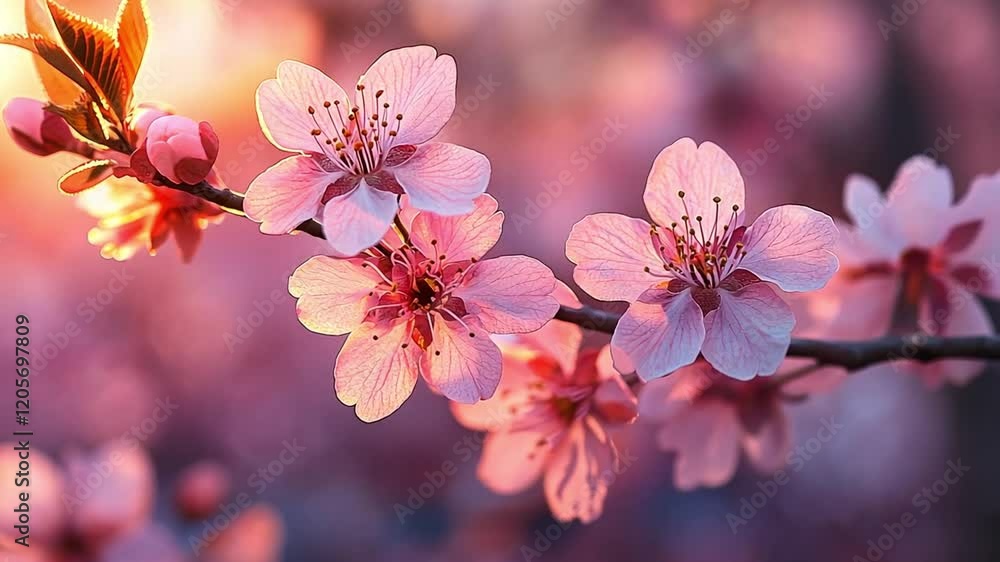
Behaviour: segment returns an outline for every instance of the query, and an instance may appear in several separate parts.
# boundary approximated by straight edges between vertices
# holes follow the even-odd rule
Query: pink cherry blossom
[[[471,429],[488,432],[478,470],[479,479],[494,492],[506,494],[519,493],[542,477],[548,505],[557,520],[591,522],[601,514],[609,486],[623,469],[622,460],[610,432],[616,428],[634,421],[639,402],[612,364],[609,346],[577,354],[580,338],[571,336],[565,343],[566,348],[576,345],[568,371],[562,358],[551,355],[549,350],[536,345],[537,340],[524,340],[504,347],[504,378],[495,398],[473,405],[453,404],[453,412],[460,423]],[[547,326],[568,326],[579,334],[580,328],[554,321]]]
[[[810,291],[823,287],[839,266],[831,250],[838,234],[831,217],[807,207],[791,205],[768,209],[749,226],[744,226],[744,182],[734,161],[718,146],[708,141],[699,146],[685,137],[662,151],[654,162],[643,198],[653,223],[616,214],[592,214],[575,225],[566,244],[566,256],[577,265],[573,278],[587,293],[600,300],[631,302],[614,333],[612,347],[616,365],[625,373],[633,367],[644,381],[660,377],[694,361],[700,352],[717,370],[740,380],[774,373],[783,360],[795,321],[793,313],[771,285],[786,291]]]
[[[659,448],[674,453],[674,484],[681,490],[725,485],[732,478],[739,464],[741,452],[745,454],[754,468],[762,474],[770,474],[784,466],[791,446],[789,425],[785,413],[784,396],[799,397],[830,388],[832,380],[842,378],[842,371],[827,368],[782,387],[772,384],[772,379],[758,378],[748,381],[738,381],[722,374],[701,358],[695,363],[681,368],[669,376],[651,382],[643,386],[639,396],[641,419],[660,425],[657,437]],[[809,360],[786,360],[779,372],[788,373],[809,365]]]
[[[148,452],[141,448],[131,448],[121,443],[109,442],[90,452],[75,452],[68,457],[67,464],[68,480],[77,483],[95,479],[93,475],[107,466],[115,467],[111,474],[104,477],[100,484],[88,493],[79,493],[75,496],[63,497],[72,516],[72,527],[77,536],[99,542],[121,535],[146,523],[152,513],[156,490],[153,464]]]
[[[872,179],[857,175],[848,178],[845,189],[845,208],[854,225],[842,226],[844,236],[836,251],[844,266],[828,290],[841,304],[839,319],[831,329],[845,337],[877,337],[891,331],[911,332],[917,329],[927,334],[946,336],[985,335],[994,333],[993,323],[976,295],[1000,299],[996,257],[1000,251],[1000,221],[994,220],[1000,209],[1000,174],[976,177],[963,199],[954,205],[953,185],[949,170],[920,155],[905,162],[884,197]],[[962,385],[981,372],[982,362],[963,360],[946,360],[914,368],[932,387],[947,381]]]
[[[409,225],[404,240],[385,240],[381,246],[353,258],[313,257],[295,271],[289,282],[290,293],[298,299],[297,314],[303,325],[315,332],[333,335],[350,334],[339,354],[334,371],[336,396],[346,405],[355,406],[359,419],[372,422],[391,414],[409,397],[419,375],[437,392],[454,401],[472,403],[492,396],[501,377],[501,355],[489,335],[525,333],[537,330],[553,317],[559,305],[553,294],[556,282],[550,269],[533,258],[518,255],[479,260],[498,240],[503,219],[493,198],[485,194],[476,200],[474,210],[467,215],[446,217],[427,212],[403,213]]]
[[[357,83],[351,95],[321,71],[297,61],[285,61],[278,66],[277,78],[265,81],[257,91],[257,106],[261,124],[270,141],[284,151],[299,153],[276,164],[255,179],[247,192],[246,212],[261,224],[262,233],[285,234],[307,219],[320,218],[327,238],[336,252],[349,257],[377,243],[387,231],[398,209],[398,196],[405,192],[414,208],[450,216],[472,212],[474,199],[485,191],[490,175],[490,164],[484,155],[457,145],[429,141],[444,127],[455,109],[456,71],[454,59],[426,45],[389,51],[375,61]]]

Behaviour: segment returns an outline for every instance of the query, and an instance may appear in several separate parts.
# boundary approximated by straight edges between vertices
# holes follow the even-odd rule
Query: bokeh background
[[[285,289],[289,272],[323,247],[307,237],[266,237],[250,222],[233,216],[209,230],[194,263],[182,265],[172,242],[156,257],[138,256],[125,264],[104,260],[86,240],[93,221],[56,189],[56,178],[74,163],[69,157],[38,158],[19,151],[5,134],[0,140],[0,242],[4,348],[12,351],[14,315],[30,316],[34,349],[53,351],[35,366],[31,400],[36,485],[33,540],[65,519],[65,498],[90,491],[101,498],[78,525],[128,525],[127,539],[107,560],[196,560],[191,541],[207,537],[205,523],[183,521],[174,505],[202,504],[210,519],[218,521],[241,493],[248,498],[203,559],[231,562],[394,560],[605,560],[749,561],[846,560],[861,556],[908,510],[918,523],[892,544],[884,560],[998,560],[1000,513],[999,383],[994,369],[965,388],[929,392],[914,378],[893,369],[848,380],[837,392],[794,406],[795,444],[804,446],[830,418],[844,426],[734,533],[728,520],[768,479],[745,468],[724,488],[682,494],[672,488],[670,457],[655,450],[649,427],[633,427],[624,446],[637,460],[613,485],[600,521],[554,528],[539,487],[511,498],[492,495],[475,478],[479,438],[452,421],[446,402],[421,386],[399,412],[373,426],[362,423],[333,397],[330,372],[341,341],[301,329]],[[489,155],[494,169],[490,190],[507,213],[506,229],[495,253],[525,253],[546,261],[563,281],[572,279],[562,246],[572,224],[590,212],[611,211],[642,216],[641,192],[654,154],[683,135],[717,142],[735,157],[747,179],[751,215],[778,202],[805,203],[842,217],[841,190],[847,174],[861,171],[886,185],[905,158],[924,151],[951,167],[960,194],[974,175],[1000,169],[1000,5],[982,0],[658,0],[642,1],[580,0],[148,0],[154,24],[138,98],[166,101],[193,118],[211,121],[223,140],[219,164],[225,180],[238,191],[280,156],[260,134],[254,110],[254,90],[286,58],[305,60],[348,84],[384,50],[425,42],[457,57],[459,110],[443,136]],[[0,99],[42,95],[26,52],[0,49]],[[957,459],[972,469],[924,514],[911,501]],[[68,7],[99,19],[114,17],[115,0],[66,0]],[[0,32],[23,31],[22,1],[1,0]],[[85,484],[116,448],[132,449],[95,487]],[[2,503],[12,501],[10,454],[4,444]],[[12,411],[13,384],[0,402]],[[43,513],[46,493],[59,500]],[[398,504],[414,509],[401,520]],[[437,476],[447,462],[455,474]]]

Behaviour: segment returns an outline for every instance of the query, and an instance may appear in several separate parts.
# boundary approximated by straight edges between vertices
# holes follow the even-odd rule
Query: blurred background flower
[[[475,479],[482,438],[455,423],[444,400],[420,387],[402,409],[377,425],[364,425],[331,392],[331,361],[342,341],[302,330],[285,287],[291,270],[324,247],[310,237],[262,237],[251,221],[231,219],[209,230],[192,263],[183,267],[174,244],[123,263],[101,259],[86,237],[94,222],[56,188],[56,179],[77,162],[66,156],[33,157],[0,134],[0,165],[7,175],[0,191],[3,318],[27,313],[33,329],[32,429],[37,492],[32,509],[39,546],[73,523],[61,500],[58,475],[72,488],[73,462],[138,442],[146,460],[131,462],[86,522],[101,530],[107,513],[129,520],[117,541],[100,552],[104,560],[191,560],[201,539],[200,558],[218,562],[290,560],[524,560],[536,553],[550,560],[603,560],[609,544],[621,560],[842,560],[862,556],[908,511],[917,525],[891,544],[887,558],[916,561],[996,559],[1000,458],[991,429],[998,426],[996,367],[966,388],[928,392],[919,380],[893,368],[847,380],[836,392],[791,407],[792,445],[803,449],[788,465],[789,481],[756,507],[750,501],[771,482],[745,466],[726,487],[681,494],[673,487],[669,456],[656,450],[651,428],[637,424],[620,447],[638,459],[612,484],[601,520],[561,527],[550,516],[540,487],[510,498],[491,494]],[[424,42],[456,57],[459,72],[457,113],[439,139],[487,153],[494,169],[490,190],[507,214],[505,234],[492,255],[526,253],[548,263],[562,280],[572,280],[563,245],[571,225],[588,213],[606,211],[642,216],[641,192],[654,154],[681,136],[715,141],[733,156],[747,180],[749,214],[783,203],[805,203],[842,218],[841,193],[847,174],[860,171],[886,186],[904,159],[923,152],[949,166],[959,187],[999,167],[1000,107],[995,94],[1000,78],[1000,7],[990,1],[842,0],[520,0],[502,3],[483,0],[147,0],[153,20],[150,50],[138,82],[138,99],[166,100],[182,115],[211,122],[222,140],[217,167],[227,184],[238,190],[282,156],[262,137],[254,109],[254,90],[285,59],[299,59],[338,77],[357,75],[385,50]],[[42,96],[28,54],[11,48],[1,50],[0,99]],[[913,500],[958,458],[973,469],[925,511]],[[100,18],[113,18],[116,0],[66,0],[71,9]],[[0,32],[24,31],[21,2],[0,2]],[[825,419],[844,427],[818,450],[810,448]],[[171,507],[173,497],[205,519],[188,523]],[[207,460],[223,472],[191,476],[186,467]],[[733,532],[728,514],[747,520]],[[0,474],[10,474],[6,445]]]

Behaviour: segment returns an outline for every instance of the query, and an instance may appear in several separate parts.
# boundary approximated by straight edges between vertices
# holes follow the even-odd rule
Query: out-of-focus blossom
[[[885,197],[871,179],[856,174],[847,179],[844,197],[845,209],[855,225],[843,227],[844,237],[837,251],[844,267],[829,289],[841,304],[839,318],[832,329],[858,337],[875,337],[893,329],[908,332],[918,329],[930,335],[952,336],[992,334],[995,328],[976,294],[1000,299],[1000,288],[994,259],[1000,250],[1000,221],[995,220],[1000,207],[1000,175],[980,176],[974,180],[966,196],[953,206],[953,186],[950,172],[927,157],[917,156],[903,164]],[[945,381],[961,385],[982,371],[982,362],[961,360],[946,360],[916,369],[930,385],[936,386]],[[875,293],[889,298],[871,299]]]
[[[28,98],[14,98],[7,103],[3,110],[3,118],[10,136],[20,148],[40,156],[46,156],[63,151],[81,153],[89,151],[86,145],[74,137],[69,126],[62,117],[46,110],[43,102]]]
[[[148,454],[144,449],[113,441],[91,452],[73,454],[67,460],[67,492],[63,499],[70,516],[72,529],[79,536],[96,543],[103,543],[145,524],[149,519],[152,512],[156,489],[154,469]]]
[[[140,183],[128,178],[112,178],[78,196],[79,207],[98,220],[98,224],[87,234],[90,243],[101,248],[101,256],[121,261],[129,259],[140,249],[154,255],[172,233],[185,262],[190,261],[200,243],[202,232],[208,225],[221,221],[223,212],[219,207],[181,191]]]
[[[226,468],[220,464],[215,462],[206,461],[188,467],[179,477],[176,485],[174,499],[178,509],[184,516],[194,520],[205,518],[213,514],[228,495],[232,486],[230,474]]]
[[[154,169],[175,184],[196,184],[206,179],[211,173],[219,151],[219,139],[210,124],[206,122],[199,123],[182,116],[168,115],[154,120],[149,126],[144,145],[132,156],[133,168],[136,168],[136,160],[147,159]],[[153,178],[138,178],[147,182]]]
[[[831,378],[839,374],[828,369],[810,373],[803,379],[784,385],[776,385],[774,379],[760,378],[748,381],[737,381],[720,373],[707,362],[700,359],[691,365],[679,369],[668,377],[653,381],[644,386],[639,396],[640,414],[643,420],[661,425],[657,440],[661,449],[676,453],[674,464],[674,482],[678,489],[689,490],[702,486],[711,487],[724,485],[733,477],[743,451],[755,469],[764,474],[770,474],[785,465],[790,446],[790,429],[784,410],[783,402],[789,395],[802,396],[828,387]],[[810,366],[808,360],[788,360],[778,374],[789,374]]]
[[[150,524],[127,534],[117,539],[101,549],[97,562],[134,562],[138,561],[147,562],[186,562],[190,559],[185,556],[175,538],[170,534],[168,530],[158,525]]]
[[[522,491],[543,476],[547,502],[555,517],[563,521],[578,519],[586,523],[595,520],[601,513],[609,485],[625,467],[608,429],[633,422],[638,408],[637,399],[612,364],[609,347],[577,353],[580,340],[573,338],[567,345],[575,346],[568,371],[563,366],[564,361],[528,340],[504,347],[504,378],[495,398],[473,405],[453,404],[453,412],[460,423],[471,429],[488,432],[478,470],[479,477],[487,487],[498,493],[511,494]]]
[[[321,71],[293,60],[279,64],[277,78],[265,81],[257,91],[257,106],[261,124],[269,140],[281,150],[300,153],[276,164],[255,179],[247,192],[246,213],[261,224],[262,233],[287,234],[303,221],[316,217],[323,221],[325,236],[337,253],[350,257],[377,243],[386,234],[398,209],[398,196],[405,192],[414,208],[444,215],[459,215],[473,211],[473,201],[487,189],[491,166],[484,155],[458,145],[429,142],[449,120],[455,108],[456,69],[454,59],[425,45],[386,52],[360,78],[351,95]]]
[[[391,414],[411,393],[419,373],[433,390],[456,402],[472,403],[492,396],[500,380],[501,354],[489,335],[532,332],[552,318],[559,305],[552,295],[556,281],[547,266],[527,256],[506,256],[479,261],[499,239],[503,218],[494,199],[486,194],[476,200],[474,210],[469,215],[448,217],[426,212],[406,213],[409,234],[404,242],[387,240],[388,247],[353,258],[314,257],[298,268],[290,278],[289,291],[298,299],[297,314],[304,326],[318,333],[349,336],[339,354],[334,372],[337,397],[346,405],[355,406],[359,419],[372,422]]]
[[[208,544],[201,558],[207,562],[280,562],[281,552],[285,539],[285,528],[280,514],[268,504],[259,504],[251,507],[242,513],[215,539]]]
[[[574,278],[585,291],[602,300],[631,302],[615,331],[611,344],[616,364],[624,373],[633,369],[647,381],[694,362],[700,352],[719,371],[741,380],[774,373],[785,357],[795,319],[791,310],[770,284],[788,292],[821,289],[839,267],[831,250],[838,234],[831,217],[804,206],[789,205],[768,209],[749,226],[744,226],[744,183],[736,164],[720,147],[708,141],[699,146],[686,137],[663,150],[654,162],[643,199],[654,224],[617,214],[592,214],[575,225],[566,244],[566,256],[575,263]]]

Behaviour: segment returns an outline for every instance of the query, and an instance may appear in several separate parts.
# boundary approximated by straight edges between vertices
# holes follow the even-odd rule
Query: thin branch
[[[207,181],[203,181],[196,185],[176,184],[161,176],[157,176],[157,184],[169,188],[184,192],[218,205],[229,212],[245,216],[244,209],[245,196],[227,189],[223,190],[212,186]],[[310,219],[299,225],[296,230],[318,238],[325,238],[322,226],[317,221]]]
[[[864,341],[828,341],[809,339],[793,338],[786,356],[816,359],[818,366],[838,366],[852,371],[886,361],[907,360],[923,362],[951,358],[1000,360],[1000,336],[935,337],[922,334],[905,336],[890,336]],[[578,309],[561,307],[554,318],[576,324],[589,329],[612,334],[619,318],[616,314],[588,307]]]
[[[787,355],[791,357],[810,358],[817,361],[817,366],[833,366],[854,370],[889,361],[910,360],[923,362],[951,358],[1000,360],[1000,336],[936,337],[916,334],[909,336],[891,336],[865,341],[827,341],[797,338],[792,340]],[[562,306],[554,317],[558,320],[572,323],[589,330],[612,334],[621,315],[589,307],[573,308]],[[175,184],[160,176],[159,181],[163,186],[185,192],[218,205],[231,212],[243,215],[244,196],[229,190],[220,190],[203,181],[196,185]],[[321,225],[314,220],[307,220],[295,229],[319,238],[325,238]]]

